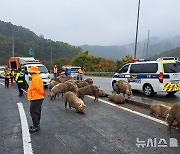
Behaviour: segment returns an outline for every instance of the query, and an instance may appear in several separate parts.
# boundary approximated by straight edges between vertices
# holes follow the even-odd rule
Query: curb
[[[148,109],[150,109],[151,105],[146,103],[139,102],[134,100],[130,100],[126,99],[126,102],[130,104],[142,107]]]
[[[134,105],[145,108],[146,109],[150,109],[151,105],[149,104],[140,102],[135,100],[131,100],[125,99],[126,103]],[[108,93],[106,94],[110,95],[112,94]]]

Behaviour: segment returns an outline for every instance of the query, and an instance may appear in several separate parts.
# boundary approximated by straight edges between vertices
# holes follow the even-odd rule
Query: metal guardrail
[[[97,76],[106,76],[111,77],[116,73],[114,72],[84,72],[84,75]]]

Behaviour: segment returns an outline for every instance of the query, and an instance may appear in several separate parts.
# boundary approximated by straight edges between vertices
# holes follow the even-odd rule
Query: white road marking
[[[100,101],[104,103],[118,108],[124,110],[135,114],[145,118],[159,123],[167,126],[167,123],[166,122],[159,119],[157,119],[153,117],[149,116],[139,112],[135,111],[132,110],[118,105],[112,103],[101,99],[97,99]],[[89,97],[93,99],[95,98],[91,96],[87,96]]]
[[[4,83],[0,82],[0,84],[4,86]]]
[[[17,103],[17,104],[19,111],[21,122],[22,132],[23,144],[24,154],[33,154],[32,146],[31,143],[31,139],[28,127],[27,119],[26,116],[23,106],[21,102]]]

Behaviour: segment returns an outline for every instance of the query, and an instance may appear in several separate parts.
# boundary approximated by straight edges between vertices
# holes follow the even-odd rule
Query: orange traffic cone
[[[10,78],[9,81],[9,87],[12,86],[12,83]]]

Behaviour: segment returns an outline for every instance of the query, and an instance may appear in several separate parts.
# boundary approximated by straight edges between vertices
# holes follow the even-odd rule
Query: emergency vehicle
[[[0,66],[0,78],[3,77],[4,77],[4,72],[5,66]]]
[[[17,69],[26,64],[40,64],[40,61],[39,60],[35,60],[34,57],[10,57],[9,62],[9,68],[12,69]]]
[[[114,84],[119,80],[124,80],[128,82],[131,86],[132,90],[138,90],[143,91],[146,96],[153,96],[155,93],[160,92],[165,92],[169,94],[174,94],[179,91],[180,91],[180,61],[178,61],[178,58],[174,57],[162,57],[160,58],[159,58],[155,61],[144,61],[136,59],[135,62],[124,65],[118,72],[113,75],[111,83],[114,90],[115,90]]]
[[[46,67],[46,66],[40,63],[35,63],[31,64],[27,63],[29,64],[25,64],[24,67],[25,70],[29,70],[27,69],[30,68],[32,66],[37,66],[39,71],[40,71],[40,75],[41,77],[45,88],[47,88],[48,84],[49,86],[50,80],[50,75],[47,68]],[[29,85],[31,78],[29,73],[28,73],[26,74],[25,75],[25,79],[28,85]]]

